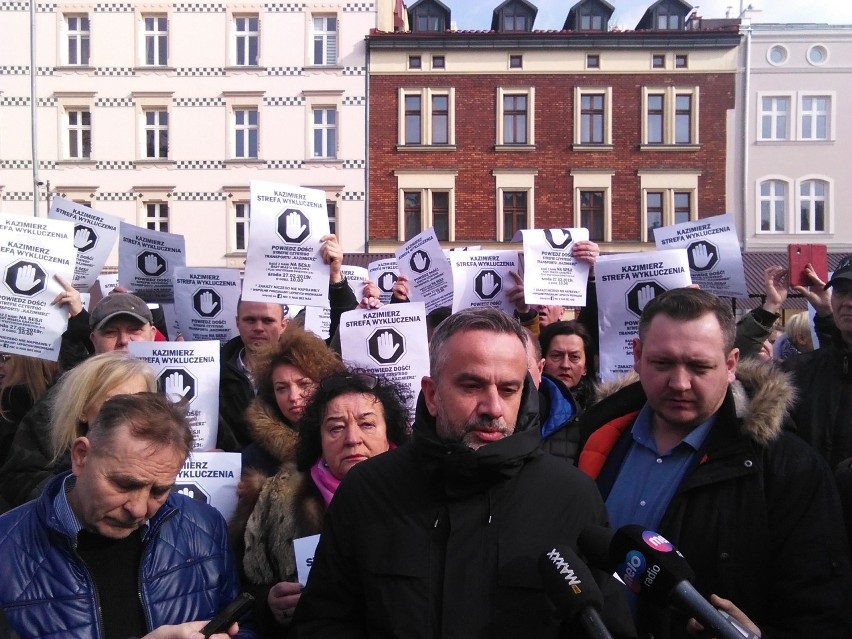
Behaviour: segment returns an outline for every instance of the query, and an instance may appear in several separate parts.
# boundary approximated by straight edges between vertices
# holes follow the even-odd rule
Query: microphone
[[[706,628],[712,630],[718,639],[758,639],[755,635],[711,605],[690,583],[696,576],[682,554],[664,536],[633,523],[613,531],[605,527],[590,525],[583,530],[578,539],[578,546],[592,564],[609,572],[615,572],[631,591],[662,606],[672,604],[687,612]]]
[[[605,626],[600,614],[603,604],[603,596],[587,565],[581,561],[574,551],[568,547],[559,544],[541,555],[538,562],[539,571],[542,578],[545,591],[564,619],[571,621],[578,620],[590,639],[613,639]]]

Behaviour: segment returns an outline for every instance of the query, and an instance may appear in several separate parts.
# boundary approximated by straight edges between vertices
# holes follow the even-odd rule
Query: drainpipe
[[[742,224],[744,243],[745,244],[750,221],[748,214],[750,205],[749,196],[749,134],[751,117],[750,110],[750,76],[752,27],[750,18],[743,20],[741,17],[741,24],[745,22],[745,33],[746,37],[745,46],[743,84],[743,114],[741,172]]]
[[[35,22],[36,12],[36,0],[30,0],[29,5],[30,35],[30,102],[31,124],[32,165],[33,195],[33,213],[34,217],[39,217],[39,202],[41,181],[39,177],[39,167],[37,137],[37,104],[36,81],[37,70],[36,65],[36,46],[35,42],[36,34]]]
[[[366,55],[365,60],[365,106],[364,113],[365,120],[364,124],[365,128],[365,159],[364,170],[365,200],[364,213],[365,217],[364,224],[365,233],[364,252],[369,254],[370,230],[369,204],[370,188],[369,180],[370,140],[370,130],[369,121],[370,111],[369,107],[370,103],[370,56],[369,35],[365,40]]]

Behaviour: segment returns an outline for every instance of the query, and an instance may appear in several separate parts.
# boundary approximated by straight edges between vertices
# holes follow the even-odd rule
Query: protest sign
[[[388,258],[381,260],[377,260],[369,263],[368,268],[369,279],[375,283],[380,290],[380,301],[384,304],[389,304],[392,296],[393,287],[399,275],[399,267],[396,258]]]
[[[215,340],[223,344],[238,334],[236,323],[237,307],[241,290],[240,273],[238,269],[181,267],[175,270],[175,312],[180,329],[187,341],[202,341]]]
[[[509,272],[518,272],[518,251],[507,250],[483,251],[484,250],[469,251],[451,252],[449,257],[453,275],[453,300],[452,313],[468,307],[476,308],[488,307],[499,309],[510,315],[514,314],[515,307],[506,294],[516,284]]]
[[[235,514],[238,499],[237,487],[241,474],[241,453],[193,451],[185,462],[175,481],[172,491],[216,508],[227,521]]]
[[[409,298],[411,302],[420,301],[424,302],[427,313],[437,308],[452,305],[453,296],[452,283],[452,273],[449,261],[442,250],[433,229],[428,228],[398,248],[395,253],[399,266],[399,271],[409,279]]]
[[[156,231],[132,225],[122,221],[120,227],[118,279],[121,285],[147,302],[172,302],[174,298],[174,287],[173,278],[175,268],[186,265],[185,238],[181,235]]]
[[[250,234],[242,292],[243,301],[293,304],[324,307],[329,306],[328,293],[330,267],[322,261],[320,239],[330,232],[324,191],[266,182],[251,181],[251,217]]]
[[[586,228],[557,228],[521,230],[523,241],[525,303],[530,304],[580,306],[586,306],[586,292],[589,270],[589,264],[577,260],[572,254],[573,244],[579,241],[587,241],[590,236]]]

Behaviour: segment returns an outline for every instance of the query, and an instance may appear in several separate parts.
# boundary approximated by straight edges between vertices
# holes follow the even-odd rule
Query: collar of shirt
[[[633,440],[638,444],[645,447],[658,454],[655,440],[651,428],[653,411],[647,401],[635,419],[631,432]],[[701,447],[716,419],[716,414],[713,414],[689,433],[676,448],[685,444],[696,451]],[[665,456],[671,454],[673,450],[660,456]]]

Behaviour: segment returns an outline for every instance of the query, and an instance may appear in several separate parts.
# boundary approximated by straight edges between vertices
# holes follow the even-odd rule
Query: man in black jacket
[[[695,586],[707,599],[714,595],[725,598],[711,600],[766,637],[804,637],[839,638],[848,636],[849,567],[837,494],[827,466],[809,446],[782,428],[795,394],[787,378],[776,367],[741,364],[734,344],[735,324],[729,305],[710,293],[695,289],[675,289],[658,296],[644,307],[634,348],[634,366],[640,381],[621,388],[585,412],[580,420],[581,441],[580,468],[595,478],[606,502],[613,527],[636,523],[662,534],[680,549],[697,575]],[[686,615],[650,604],[639,597],[637,601],[637,624],[641,633],[659,638],[688,637]]]
[[[495,309],[467,309],[446,319],[436,330],[430,343],[431,375],[423,378],[414,426],[413,442],[354,466],[338,490],[330,507],[307,585],[295,612],[298,637],[404,637],[408,639],[447,637],[483,638],[520,637],[555,638],[572,629],[546,597],[536,565],[540,555],[559,543],[575,548],[578,535],[586,525],[606,523],[606,512],[593,484],[576,469],[540,451],[536,392],[527,373],[526,334],[515,320]],[[631,636],[633,631],[618,589],[609,577],[601,576],[614,598],[604,610],[616,636]]]

